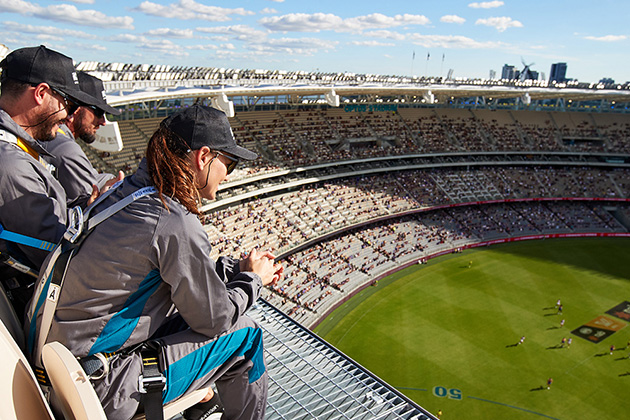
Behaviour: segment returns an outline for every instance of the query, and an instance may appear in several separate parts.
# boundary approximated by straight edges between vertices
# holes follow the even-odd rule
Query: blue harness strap
[[[40,249],[47,251],[51,251],[56,245],[56,244],[50,242],[37,239],[28,236],[5,230],[3,226],[0,223],[0,239]]]

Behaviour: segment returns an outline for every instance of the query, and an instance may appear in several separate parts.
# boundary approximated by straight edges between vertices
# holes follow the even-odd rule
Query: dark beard
[[[93,143],[96,139],[96,138],[95,134],[87,132],[88,131],[82,128],[84,127],[80,127],[75,134],[77,138],[79,138],[87,144],[89,144]]]
[[[51,119],[45,121],[33,128],[33,138],[42,142],[46,142],[51,141],[55,139],[57,135],[57,131],[52,130],[57,123],[56,119]]]

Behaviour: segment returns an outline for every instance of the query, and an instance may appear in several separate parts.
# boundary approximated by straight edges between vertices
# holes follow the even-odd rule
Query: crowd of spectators
[[[342,108],[312,108],[291,110],[240,112],[230,121],[238,143],[259,151],[260,158],[237,172],[244,178],[258,173],[327,162],[422,153],[533,151],[593,153],[628,153],[630,149],[630,127],[622,114],[596,116],[586,119],[578,113],[518,111],[498,111],[450,109],[400,108],[395,112],[347,112]],[[129,120],[120,122],[121,132],[131,140],[136,137],[146,142],[148,135],[143,131],[152,132],[154,124]],[[103,159],[118,169],[137,165],[137,159],[124,150]]]
[[[217,254],[240,253],[257,244],[262,244],[283,252],[310,239],[359,223],[382,217],[443,205],[492,200],[539,198],[574,198],[578,197],[611,199],[630,197],[630,183],[626,182],[630,171],[621,169],[611,170],[577,167],[571,168],[517,167],[482,167],[471,170],[443,169],[415,170],[383,175],[361,176],[313,184],[282,195],[255,200],[214,212],[207,217],[207,229],[211,234]],[[545,225],[534,229],[558,228],[563,225],[539,206],[531,204],[531,210]],[[498,227],[497,234],[507,233]]]

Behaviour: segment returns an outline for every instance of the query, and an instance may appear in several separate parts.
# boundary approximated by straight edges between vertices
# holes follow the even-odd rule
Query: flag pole
[[[414,76],[413,71],[415,56],[415,50],[414,50],[412,55],[411,72],[411,77],[413,78]]]

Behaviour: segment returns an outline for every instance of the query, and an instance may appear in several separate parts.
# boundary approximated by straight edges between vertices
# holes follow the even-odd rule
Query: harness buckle
[[[63,238],[69,242],[73,244],[82,232],[84,220],[82,209],[78,206],[75,207],[70,210],[70,218],[66,232],[64,234]]]
[[[146,377],[146,378],[142,375],[140,375],[138,385],[139,392],[144,394],[149,393],[153,391],[163,391],[166,386],[166,377],[162,375],[158,376]]]

